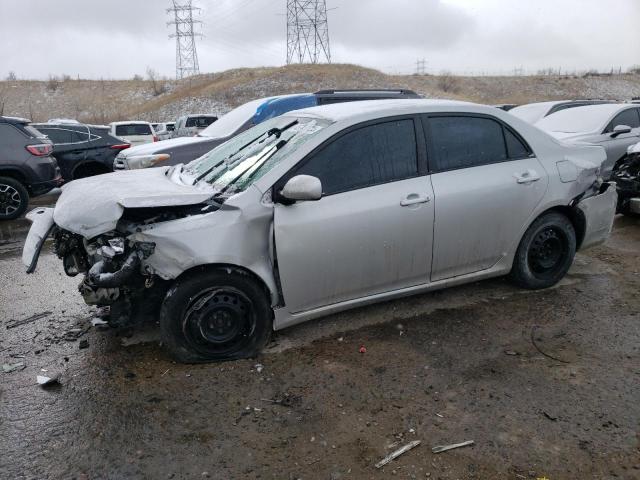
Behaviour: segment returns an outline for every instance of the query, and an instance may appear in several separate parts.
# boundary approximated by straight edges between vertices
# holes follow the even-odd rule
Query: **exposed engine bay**
[[[126,210],[116,229],[98,236],[89,240],[80,235],[66,230],[56,225],[52,232],[54,253],[62,260],[65,273],[72,277],[85,274],[78,288],[85,302],[89,305],[109,307],[109,324],[113,326],[126,326],[156,317],[169,283],[157,276],[149,266],[141,264],[154,253],[155,246],[154,242],[142,242],[129,240],[128,236],[149,226],[195,214],[194,207],[143,208]],[[201,204],[196,211],[201,211]]]
[[[613,180],[616,182],[618,191],[618,206],[617,211],[624,214],[635,213],[639,213],[633,211],[632,200],[640,198],[640,152],[635,153],[630,153],[619,165],[613,175]]]

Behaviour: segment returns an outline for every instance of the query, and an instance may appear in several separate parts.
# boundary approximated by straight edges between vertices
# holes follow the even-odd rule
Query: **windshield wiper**
[[[225,159],[209,168],[203,173],[194,180],[192,185],[194,185],[203,179],[207,176],[216,168],[224,162],[229,160],[238,154],[251,145],[255,143],[262,138],[265,134],[262,134],[241,147],[235,152],[231,154]],[[267,137],[274,136],[277,138],[285,131],[299,123],[298,120],[295,120],[280,128],[272,128],[266,132]]]
[[[280,140],[261,155],[252,163],[245,168],[226,184],[214,197],[215,198],[222,196],[232,186],[248,172],[253,169],[247,180],[251,179],[256,172],[262,165],[288,142],[285,140]]]

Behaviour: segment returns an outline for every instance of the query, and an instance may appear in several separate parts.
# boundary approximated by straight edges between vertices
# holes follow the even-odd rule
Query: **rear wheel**
[[[570,220],[560,213],[553,212],[543,215],[534,222],[525,233],[518,248],[510,276],[514,283],[524,288],[533,289],[539,289],[551,287],[561,280],[566,274],[572,264],[576,249],[576,237],[575,230]]]
[[[267,294],[260,284],[249,275],[239,271],[221,269],[192,274],[183,279],[179,279],[169,291],[163,304],[160,317],[161,334],[164,342],[172,355],[181,362],[191,363],[228,360],[255,356],[269,340],[272,327],[272,312]]]
[[[28,207],[29,199],[29,195],[27,190],[23,184],[17,180],[9,177],[0,177],[0,220],[11,220],[17,218],[23,214]]]

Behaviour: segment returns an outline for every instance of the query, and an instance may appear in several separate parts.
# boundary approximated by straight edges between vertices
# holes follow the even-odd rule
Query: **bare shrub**
[[[149,66],[146,71],[147,77],[151,83],[152,87],[152,91],[154,96],[158,96],[162,94],[167,92],[167,87],[166,80],[160,77],[156,71]]]
[[[628,73],[634,74],[636,75],[640,75],[640,65],[633,65],[635,66],[631,66],[628,70]]]
[[[7,76],[6,79],[8,81],[15,81],[17,80],[17,76],[15,72],[14,71],[10,71]]]
[[[137,74],[135,74],[132,79],[134,81],[139,82],[143,81],[143,77],[141,75]]]
[[[437,85],[442,91],[454,93],[458,92],[460,88],[459,79],[447,71],[442,72],[438,78]]]
[[[60,79],[56,76],[50,75],[46,85],[48,91],[53,92],[57,91],[60,86]]]
[[[71,76],[67,74],[63,74],[61,78],[62,80],[62,82],[68,82],[72,80]]]

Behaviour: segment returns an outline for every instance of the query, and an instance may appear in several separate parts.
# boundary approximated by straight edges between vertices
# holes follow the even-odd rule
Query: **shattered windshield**
[[[205,155],[185,166],[182,175],[183,181],[194,184],[205,182],[211,184],[219,194],[233,194],[244,190],[269,171],[301,145],[313,137],[331,123],[325,120],[309,118],[277,117],[262,123],[229,140]]]

